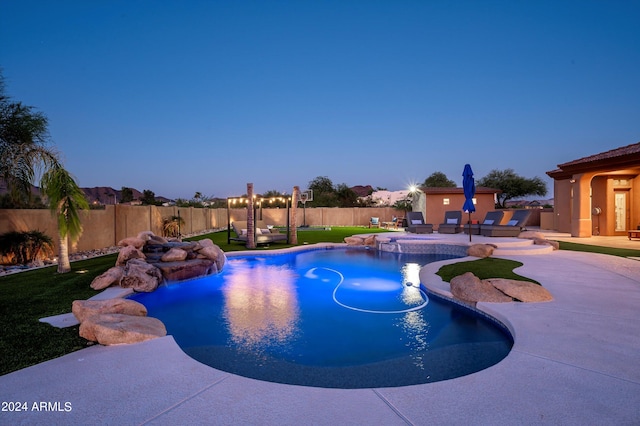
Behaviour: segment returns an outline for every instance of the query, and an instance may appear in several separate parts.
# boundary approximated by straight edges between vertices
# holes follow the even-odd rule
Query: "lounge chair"
[[[286,241],[287,237],[286,233],[281,233],[277,230],[269,227],[264,221],[259,220],[255,222],[255,240],[256,244],[267,244],[279,241]],[[230,239],[234,241],[248,242],[247,227],[247,221],[235,221],[231,223],[233,229],[236,234],[235,238]]]
[[[423,217],[422,212],[407,212],[407,230],[408,232],[420,234],[433,233],[433,224],[426,224]]]
[[[504,215],[504,211],[489,211],[485,216],[484,220],[478,224],[464,224],[464,233],[467,234],[471,233],[473,235],[480,235],[481,229],[482,227],[500,224],[502,220]]]
[[[517,237],[523,230],[531,214],[531,210],[516,210],[510,220],[504,225],[497,224],[488,226],[481,226],[480,231],[482,236],[495,237]]]
[[[371,217],[370,220],[369,224],[369,228],[375,227],[380,228],[381,224],[380,223],[379,217]]]
[[[443,234],[454,234],[462,232],[462,212],[458,210],[459,211],[449,211],[445,212],[444,221],[438,228],[438,233]]]

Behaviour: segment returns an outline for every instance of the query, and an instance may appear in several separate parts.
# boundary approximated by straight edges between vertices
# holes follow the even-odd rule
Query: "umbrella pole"
[[[472,235],[471,218],[471,213],[469,210],[468,214],[469,218],[468,220],[469,228],[469,240],[471,243],[472,239]]]

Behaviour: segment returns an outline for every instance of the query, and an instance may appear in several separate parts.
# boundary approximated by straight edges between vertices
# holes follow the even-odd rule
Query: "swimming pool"
[[[434,297],[428,297],[420,287],[418,273],[424,264],[457,256],[436,254],[398,254],[360,248],[336,248],[289,253],[230,257],[223,272],[217,275],[162,287],[153,293],[138,294],[132,297],[146,306],[150,315],[162,320],[181,348],[194,359],[218,369],[251,378],[289,384],[334,388],[359,388],[403,386],[445,380],[479,371],[503,360],[514,343],[505,328],[483,316]]]

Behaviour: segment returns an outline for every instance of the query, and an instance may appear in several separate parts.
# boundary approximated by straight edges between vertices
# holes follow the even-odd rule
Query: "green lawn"
[[[458,262],[441,267],[437,273],[445,282],[450,282],[451,279],[470,271],[480,279],[497,278],[502,278],[525,281],[529,281],[538,284],[538,282],[529,278],[517,274],[512,270],[523,265],[519,262],[505,259],[493,258],[490,257],[477,260],[462,262]]]
[[[70,312],[73,300],[90,298],[98,293],[89,287],[92,280],[115,264],[117,255],[113,254],[72,263],[72,272],[65,274],[57,274],[55,266],[22,272],[0,277],[0,355],[0,376],[20,369],[82,349],[92,344],[79,336],[78,326],[60,329],[38,321],[41,318]],[[359,227],[334,227],[331,231],[319,230],[307,230],[299,232],[299,242],[312,244],[319,242],[343,242],[344,237],[360,233],[379,232],[387,232],[384,230]],[[223,231],[199,236],[187,240],[210,238],[226,252],[232,251],[247,250],[242,243],[227,244],[227,232]],[[257,250],[266,250],[288,247],[292,245],[277,243]]]
[[[78,327],[59,329],[39,322],[39,318],[70,312],[73,300],[86,299],[96,294],[89,286],[93,278],[115,265],[116,255],[112,254],[83,261],[72,262],[72,272],[65,274],[57,274],[55,266],[0,277],[0,354],[0,375],[67,354],[91,345],[78,335]],[[470,271],[482,278],[503,275],[507,278],[523,279],[512,272],[519,263],[490,258],[476,261],[459,263],[442,268],[439,273],[447,282],[451,276]],[[305,230],[298,233],[299,244],[325,242],[343,242],[344,237],[360,233],[382,232],[386,230],[358,227],[334,227],[330,230]],[[561,243],[561,250],[580,250],[624,256],[640,256],[640,250],[623,250],[569,243]],[[242,243],[227,244],[227,232],[223,231],[191,238],[195,240],[209,237],[226,252],[246,250]],[[291,246],[275,242],[268,247],[261,247],[256,250],[269,250]]]
[[[640,257],[640,249],[636,250],[632,249],[606,247],[560,241],[560,250],[566,250],[588,252],[605,254],[622,257]]]

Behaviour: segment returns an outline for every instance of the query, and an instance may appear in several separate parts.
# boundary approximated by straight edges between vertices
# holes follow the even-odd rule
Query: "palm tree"
[[[41,187],[48,200],[49,207],[53,215],[57,217],[59,237],[59,248],[58,273],[65,273],[71,271],[68,248],[69,241],[76,242],[80,237],[82,233],[82,227],[79,215],[79,210],[89,208],[89,204],[82,189],[78,187],[74,179],[67,170],[58,165],[47,170],[44,174],[41,180]]]
[[[31,193],[31,185],[40,167],[46,168],[59,165],[57,153],[46,144],[49,142],[48,121],[44,114],[34,111],[32,107],[23,105],[19,102],[13,102],[5,93],[4,79],[0,73],[0,178],[6,182],[13,203],[19,203],[25,198],[30,199]]]

